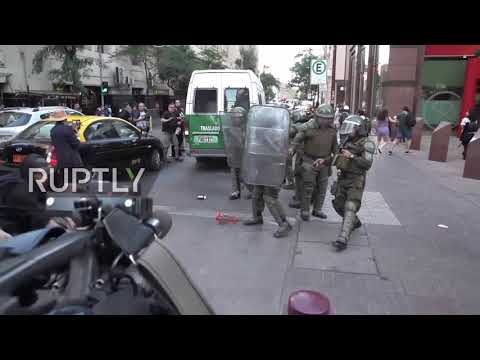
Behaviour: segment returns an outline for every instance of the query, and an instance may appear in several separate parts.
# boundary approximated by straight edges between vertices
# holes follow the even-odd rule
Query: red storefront
[[[432,58],[436,57],[447,58],[459,58],[466,59],[467,63],[466,65],[465,76],[463,87],[463,93],[460,118],[459,121],[464,116],[465,112],[472,108],[478,100],[475,100],[480,93],[480,59],[475,56],[475,53],[480,50],[480,45],[427,45],[425,51],[425,58]]]

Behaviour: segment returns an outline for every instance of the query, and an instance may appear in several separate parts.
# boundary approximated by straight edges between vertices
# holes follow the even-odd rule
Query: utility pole
[[[330,95],[331,101],[333,98],[333,102],[335,106],[337,101],[336,96],[336,65],[337,49],[337,45],[334,45],[333,48],[333,61],[332,66],[331,85],[331,97]]]
[[[102,49],[103,45],[98,45],[98,48],[97,48],[99,56],[99,66],[100,84],[101,103],[102,108],[104,105],[104,95],[102,90],[103,82],[103,68]]]
[[[367,116],[371,117],[373,112],[373,105],[374,101],[373,96],[373,86],[376,69],[377,68],[376,63],[375,65],[377,56],[376,56],[378,45],[369,45],[368,67],[367,74],[366,107]]]

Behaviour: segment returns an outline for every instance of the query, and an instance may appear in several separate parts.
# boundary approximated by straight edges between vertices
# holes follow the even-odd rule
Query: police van
[[[189,84],[186,102],[186,116],[189,144],[189,154],[199,161],[206,158],[221,157],[226,157],[222,127],[222,117],[235,106],[239,105],[239,101],[241,97],[241,106],[248,107],[265,103],[265,96],[262,84],[257,76],[250,70],[228,70],[202,70],[193,72]]]

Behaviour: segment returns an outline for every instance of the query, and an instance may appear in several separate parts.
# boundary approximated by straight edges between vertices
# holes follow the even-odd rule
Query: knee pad
[[[348,200],[345,203],[344,207],[345,211],[351,211],[356,213],[359,209],[358,203],[354,201]]]

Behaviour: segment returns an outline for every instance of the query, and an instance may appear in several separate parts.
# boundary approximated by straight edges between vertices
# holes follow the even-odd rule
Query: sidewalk
[[[377,156],[367,179],[367,191],[380,193],[389,208],[399,222],[399,226],[375,224],[360,214],[361,220],[365,222],[365,241],[354,243],[342,255],[331,254],[326,249],[314,256],[318,266],[305,265],[296,258],[288,273],[283,303],[285,304],[289,293],[294,290],[304,288],[316,289],[329,297],[337,314],[461,314],[480,313],[480,280],[477,274],[480,264],[477,259],[480,254],[480,225],[478,219],[480,208],[480,182],[462,178],[458,170],[460,163],[455,153],[450,149],[451,163],[432,163],[427,160],[428,154],[424,151],[405,154],[400,149],[391,156],[383,154]],[[311,224],[301,223],[298,249],[310,251],[305,245],[314,238],[307,235]],[[339,230],[337,225],[334,231],[328,228],[316,229],[317,241],[321,242],[324,236],[331,238]],[[423,139],[422,150],[428,149],[429,139]],[[335,264],[328,269],[321,269],[330,262]],[[438,224],[448,225],[448,229],[438,228]],[[373,264],[363,260],[367,255]],[[364,205],[368,207],[368,197]],[[456,146],[452,139],[452,147]]]
[[[275,239],[272,234],[276,227],[271,216],[266,216],[264,226],[220,225],[215,224],[215,211],[219,209],[242,219],[249,215],[251,202],[247,200],[229,201],[230,181],[228,170],[219,168],[197,168],[192,157],[160,173],[150,193],[157,207],[170,210],[175,223],[166,240],[211,303],[217,314],[285,314],[288,294],[298,289],[310,289],[319,291],[330,297],[335,314],[480,314],[480,261],[480,222],[478,216],[480,209],[480,182],[461,178],[461,173],[455,176],[455,159],[450,163],[429,163],[425,152],[404,153],[400,149],[391,156],[384,154],[375,156],[374,164],[367,178],[367,185],[359,217],[364,225],[355,232],[348,248],[342,254],[331,251],[330,242],[338,235],[341,220],[332,208],[329,193],[323,208],[329,218],[325,221],[314,218],[309,222],[299,221],[297,210],[286,207],[293,192],[281,190],[280,198],[295,229],[287,238]],[[196,194],[207,194],[207,201],[196,200]],[[448,229],[437,227],[438,223],[448,225]],[[429,148],[425,140],[421,148]]]

